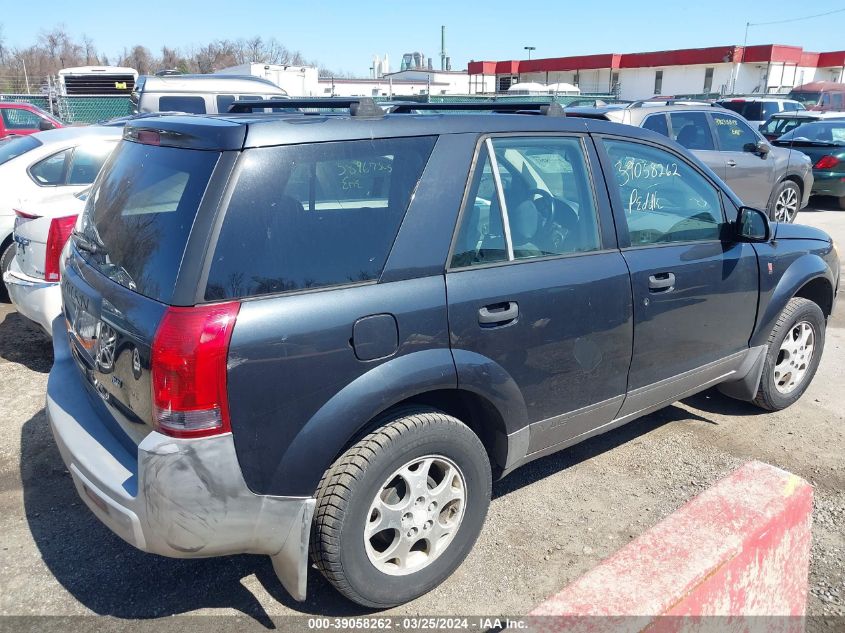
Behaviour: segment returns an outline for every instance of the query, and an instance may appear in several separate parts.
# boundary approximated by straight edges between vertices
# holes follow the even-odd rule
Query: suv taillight
[[[227,387],[227,362],[229,343],[240,306],[238,301],[194,307],[169,307],[154,337],[151,356],[151,382],[154,425],[161,432],[170,436],[194,438],[230,432]]]
[[[825,155],[817,161],[814,167],[815,169],[826,170],[832,169],[834,167],[839,164],[840,160],[836,157],[831,155]]]
[[[60,258],[61,252],[72,232],[78,217],[77,215],[51,219],[46,245],[44,273],[46,281],[59,281],[60,277]]]

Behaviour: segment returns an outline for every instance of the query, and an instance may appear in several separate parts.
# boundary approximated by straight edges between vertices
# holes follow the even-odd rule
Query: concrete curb
[[[691,501],[561,591],[536,607],[529,615],[533,631],[604,631],[639,630],[657,625],[657,616],[803,616],[806,608],[813,496],[812,486],[798,476],[756,461],[747,463]],[[781,618],[794,623],[798,618]],[[620,616],[599,618],[583,616]],[[548,618],[538,616],[565,616]]]

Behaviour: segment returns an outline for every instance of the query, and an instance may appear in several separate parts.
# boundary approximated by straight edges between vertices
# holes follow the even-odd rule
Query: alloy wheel
[[[811,324],[805,321],[801,321],[793,326],[789,331],[781,344],[774,370],[774,380],[776,389],[783,394],[788,394],[795,390],[802,382],[812,361],[815,347],[815,332]]]
[[[391,575],[404,575],[416,572],[426,567],[439,557],[453,540],[459,529],[464,516],[467,490],[464,475],[456,464],[443,456],[431,455],[413,459],[393,473],[380,488],[370,507],[364,531],[365,549],[370,562],[381,572]]]
[[[775,220],[778,222],[791,223],[794,219],[798,210],[798,194],[793,187],[786,187],[779,193],[775,206]]]

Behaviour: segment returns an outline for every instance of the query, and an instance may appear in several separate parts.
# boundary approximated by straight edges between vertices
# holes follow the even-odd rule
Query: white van
[[[211,114],[227,112],[230,105],[237,100],[254,100],[287,98],[287,92],[270,81],[261,77],[209,74],[201,75],[178,74],[159,76],[140,76],[131,95],[136,113],[165,112],[181,112],[197,114]]]

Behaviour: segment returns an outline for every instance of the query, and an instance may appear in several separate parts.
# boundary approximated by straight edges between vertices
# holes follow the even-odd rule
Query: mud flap
[[[295,600],[302,601],[306,600],[310,533],[312,520],[316,504],[316,499],[308,499],[302,506],[296,521],[294,521],[290,531],[280,551],[270,557],[273,565],[274,570],[285,589]]]
[[[768,344],[750,348],[748,354],[736,372],[737,377],[727,382],[717,385],[717,389],[723,394],[735,399],[746,401],[752,401],[757,393],[768,350]]]

